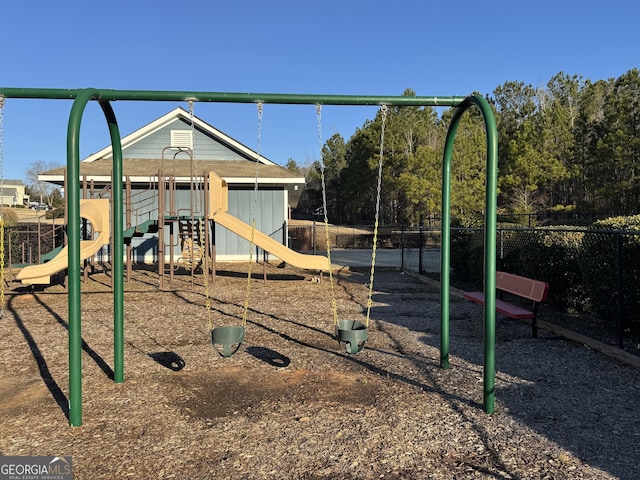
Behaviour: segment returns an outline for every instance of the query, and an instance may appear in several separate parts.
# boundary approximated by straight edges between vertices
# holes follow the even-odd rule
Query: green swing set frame
[[[79,183],[80,143],[80,127],[85,108],[90,101],[97,101],[102,109],[108,126],[113,150],[113,179],[122,179],[122,144],[115,114],[111,106],[111,101],[145,101],[289,104],[372,106],[414,106],[455,107],[446,138],[443,158],[442,175],[441,324],[440,367],[449,369],[450,226],[450,171],[454,142],[461,117],[468,108],[475,105],[480,109],[485,124],[487,153],[486,158],[484,285],[485,294],[484,315],[484,370],[483,387],[484,411],[489,414],[494,412],[495,394],[495,316],[497,180],[497,129],[492,109],[487,100],[480,95],[435,97],[278,94],[188,91],[122,90],[87,88],[83,89],[9,88],[0,87],[0,98],[68,100],[73,101],[69,117],[67,135],[67,206],[69,231],[80,231],[80,187]],[[82,371],[80,237],[71,235],[68,240],[69,379],[69,421],[72,426],[82,426]],[[113,262],[114,320],[114,381],[121,384],[124,380],[124,262]],[[123,223],[123,188],[113,188],[113,258],[124,258]]]

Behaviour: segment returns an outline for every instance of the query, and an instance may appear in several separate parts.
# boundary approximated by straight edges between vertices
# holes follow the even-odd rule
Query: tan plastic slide
[[[98,234],[96,238],[92,240],[84,240],[80,242],[80,259],[84,260],[96,254],[102,246],[109,243],[110,234],[109,205],[109,199],[86,199],[80,201],[80,216],[91,223],[93,232]],[[55,257],[46,263],[29,266],[24,268],[16,275],[16,279],[21,280],[23,284],[42,285],[47,285],[51,283],[51,276],[66,269],[68,265],[68,249],[66,245]]]
[[[281,260],[293,266],[304,269],[312,270],[325,271],[329,271],[329,263],[327,257],[319,255],[312,255],[302,254],[288,248],[284,245],[260,231],[256,229],[253,234],[253,243],[259,247],[279,258]],[[219,211],[212,216],[215,222],[231,231],[246,240],[251,242],[252,231],[252,227],[226,212]]]
[[[283,261],[293,266],[304,269],[322,271],[330,271],[329,259],[325,256],[301,254],[289,248],[265,234],[228,213],[228,188],[226,182],[214,173],[210,172],[210,207],[211,217],[215,222],[248,241],[252,242],[252,229],[253,231],[253,243]]]

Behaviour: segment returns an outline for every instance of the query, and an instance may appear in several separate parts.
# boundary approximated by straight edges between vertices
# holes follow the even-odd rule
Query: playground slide
[[[108,244],[110,236],[109,199],[88,199],[80,201],[80,216],[91,223],[93,231],[98,234],[96,238],[92,240],[84,240],[80,242],[80,259],[84,260],[96,254],[104,244]],[[51,281],[51,276],[66,269],[68,265],[68,249],[66,245],[56,256],[46,263],[28,266],[24,268],[16,275],[16,279],[21,280],[23,284],[42,285],[48,285]]]
[[[299,268],[311,270],[328,271],[330,267],[327,257],[319,255],[309,255],[296,252],[292,250],[260,231],[256,229],[253,234],[253,243],[259,247],[272,254],[288,264]],[[212,215],[215,222],[248,241],[251,241],[252,231],[252,227],[226,212],[219,210]]]

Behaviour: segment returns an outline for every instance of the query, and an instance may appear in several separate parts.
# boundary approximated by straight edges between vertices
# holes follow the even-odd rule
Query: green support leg
[[[484,411],[489,414],[494,412],[495,394],[495,311],[497,204],[497,131],[493,112],[488,102],[482,97],[477,95],[466,98],[454,111],[445,143],[443,163],[442,211],[441,281],[441,368],[445,369],[449,367],[449,323],[450,275],[450,168],[455,136],[461,118],[466,109],[473,105],[479,106],[484,119],[487,144],[486,179],[484,284],[485,299],[484,312],[484,362],[483,395]]]
[[[79,160],[80,159],[79,144],[80,127],[83,112],[88,102],[97,95],[98,90],[88,89],[79,92],[72,106],[69,120],[67,138],[67,185],[68,189],[65,193],[67,198],[68,233],[68,290],[69,332],[69,421],[72,426],[82,426],[82,345],[80,283],[81,281],[80,254],[80,207]]]

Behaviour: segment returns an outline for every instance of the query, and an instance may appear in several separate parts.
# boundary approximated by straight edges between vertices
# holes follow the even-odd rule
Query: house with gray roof
[[[29,197],[25,192],[26,187],[21,180],[11,180],[3,179],[0,183],[0,205],[12,206],[25,205],[29,203]]]
[[[249,225],[255,220],[257,229],[279,241],[287,242],[289,213],[297,204],[304,187],[305,178],[271,161],[183,109],[179,107],[122,138],[123,176],[120,188],[124,188],[125,206],[124,228],[131,228],[154,221],[194,218],[204,218],[203,179],[212,171],[226,182],[228,189],[228,212]],[[82,198],[109,196],[112,185],[111,175],[113,156],[112,147],[108,146],[82,160],[79,167]],[[249,243],[232,232],[218,225],[210,225],[217,260],[246,260],[249,253]],[[134,261],[151,263],[157,261],[159,245],[157,233],[145,233],[130,240]],[[181,255],[183,246],[179,237],[182,227],[164,229],[164,242],[171,247],[164,252],[166,262],[168,254]],[[38,179],[64,187],[66,166],[41,173]]]

